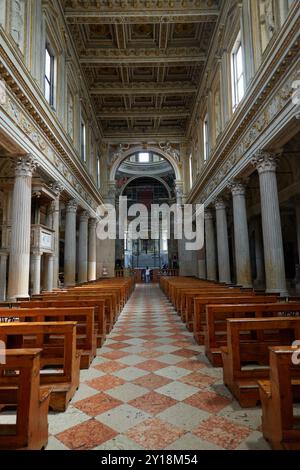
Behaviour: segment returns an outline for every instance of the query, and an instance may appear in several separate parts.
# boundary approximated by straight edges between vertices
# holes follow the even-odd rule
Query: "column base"
[[[281,298],[282,297],[288,297],[289,295],[288,291],[287,290],[275,289],[266,289],[266,293],[269,294],[279,294]]]

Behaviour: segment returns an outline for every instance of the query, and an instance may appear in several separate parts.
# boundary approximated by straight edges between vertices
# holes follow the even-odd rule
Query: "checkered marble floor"
[[[151,450],[166,449],[170,450],[239,449],[270,449],[261,433],[261,408],[241,409],[223,384],[222,369],[211,367],[203,352],[203,347],[195,344],[192,334],[188,332],[172,307],[157,285],[138,285],[103,347],[97,351],[97,356],[89,370],[81,371],[81,384],[66,412],[49,414],[49,442],[47,450],[59,449],[134,450],[142,449]]]

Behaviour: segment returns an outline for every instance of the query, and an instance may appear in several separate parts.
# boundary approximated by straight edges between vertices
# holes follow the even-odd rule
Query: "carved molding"
[[[13,163],[14,161],[15,167],[15,176],[18,177],[32,177],[33,172],[35,171],[38,165],[38,164],[34,156],[30,154],[27,155],[23,157],[20,157],[16,160],[12,160]]]
[[[245,196],[246,194],[246,186],[244,183],[236,181],[231,181],[227,186],[230,190],[232,194],[233,197],[238,196]]]
[[[222,200],[224,199],[220,197],[218,198],[214,201],[214,205],[216,210],[226,210],[226,204],[224,200]]]
[[[272,173],[276,172],[276,170],[278,162],[278,155],[275,155],[270,152],[263,150],[259,150],[252,159],[251,162],[255,167],[260,175],[261,174],[268,172],[272,172]]]
[[[78,205],[77,201],[73,199],[74,200],[71,200],[67,203],[65,207],[66,207],[66,213],[76,213],[77,211]]]

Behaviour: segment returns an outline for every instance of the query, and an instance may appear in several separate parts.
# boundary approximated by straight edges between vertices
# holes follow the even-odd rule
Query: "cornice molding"
[[[20,106],[24,108],[29,115],[31,119],[33,119],[40,130],[43,138],[36,135],[37,142],[35,142],[43,152],[46,148],[46,144],[43,140],[44,136],[51,146],[54,146],[60,157],[71,171],[73,172],[89,194],[95,199],[95,205],[101,204],[102,200],[94,182],[87,172],[74,150],[68,142],[69,137],[53,114],[46,111],[43,105],[44,98],[41,95],[40,91],[30,78],[30,85],[23,77],[29,77],[28,72],[25,71],[24,66],[18,59],[13,62],[1,43],[0,50],[0,74],[5,82],[7,87],[20,103]],[[23,132],[27,126],[28,133],[30,129],[30,123],[23,120]],[[0,34],[3,38],[7,36],[0,25]],[[14,50],[10,47],[10,53],[14,55]],[[21,70],[18,69],[17,64],[21,66]]]
[[[262,66],[261,71],[255,76],[253,81],[254,87],[248,91],[244,101],[233,117],[221,136],[213,153],[200,174],[188,197],[188,203],[202,197],[207,198],[220,182],[224,180],[225,176],[251,147],[254,142],[269,125],[291,98],[293,92],[292,83],[297,79],[299,74],[298,70],[294,71],[295,67],[295,59],[299,53],[299,41],[300,19],[299,15],[292,26],[287,24],[290,28],[288,35],[284,29],[273,46],[273,51],[269,51],[272,60]],[[286,76],[286,80],[282,82]]]

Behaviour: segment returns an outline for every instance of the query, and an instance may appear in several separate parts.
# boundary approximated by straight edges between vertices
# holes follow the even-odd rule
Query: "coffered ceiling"
[[[220,0],[97,0],[91,1],[65,0],[64,5],[66,17],[79,54],[81,64],[94,102],[99,124],[105,137],[110,138],[123,138],[135,136],[148,137],[184,137],[195,102],[196,93],[202,78],[207,55],[212,39],[219,13]]]

